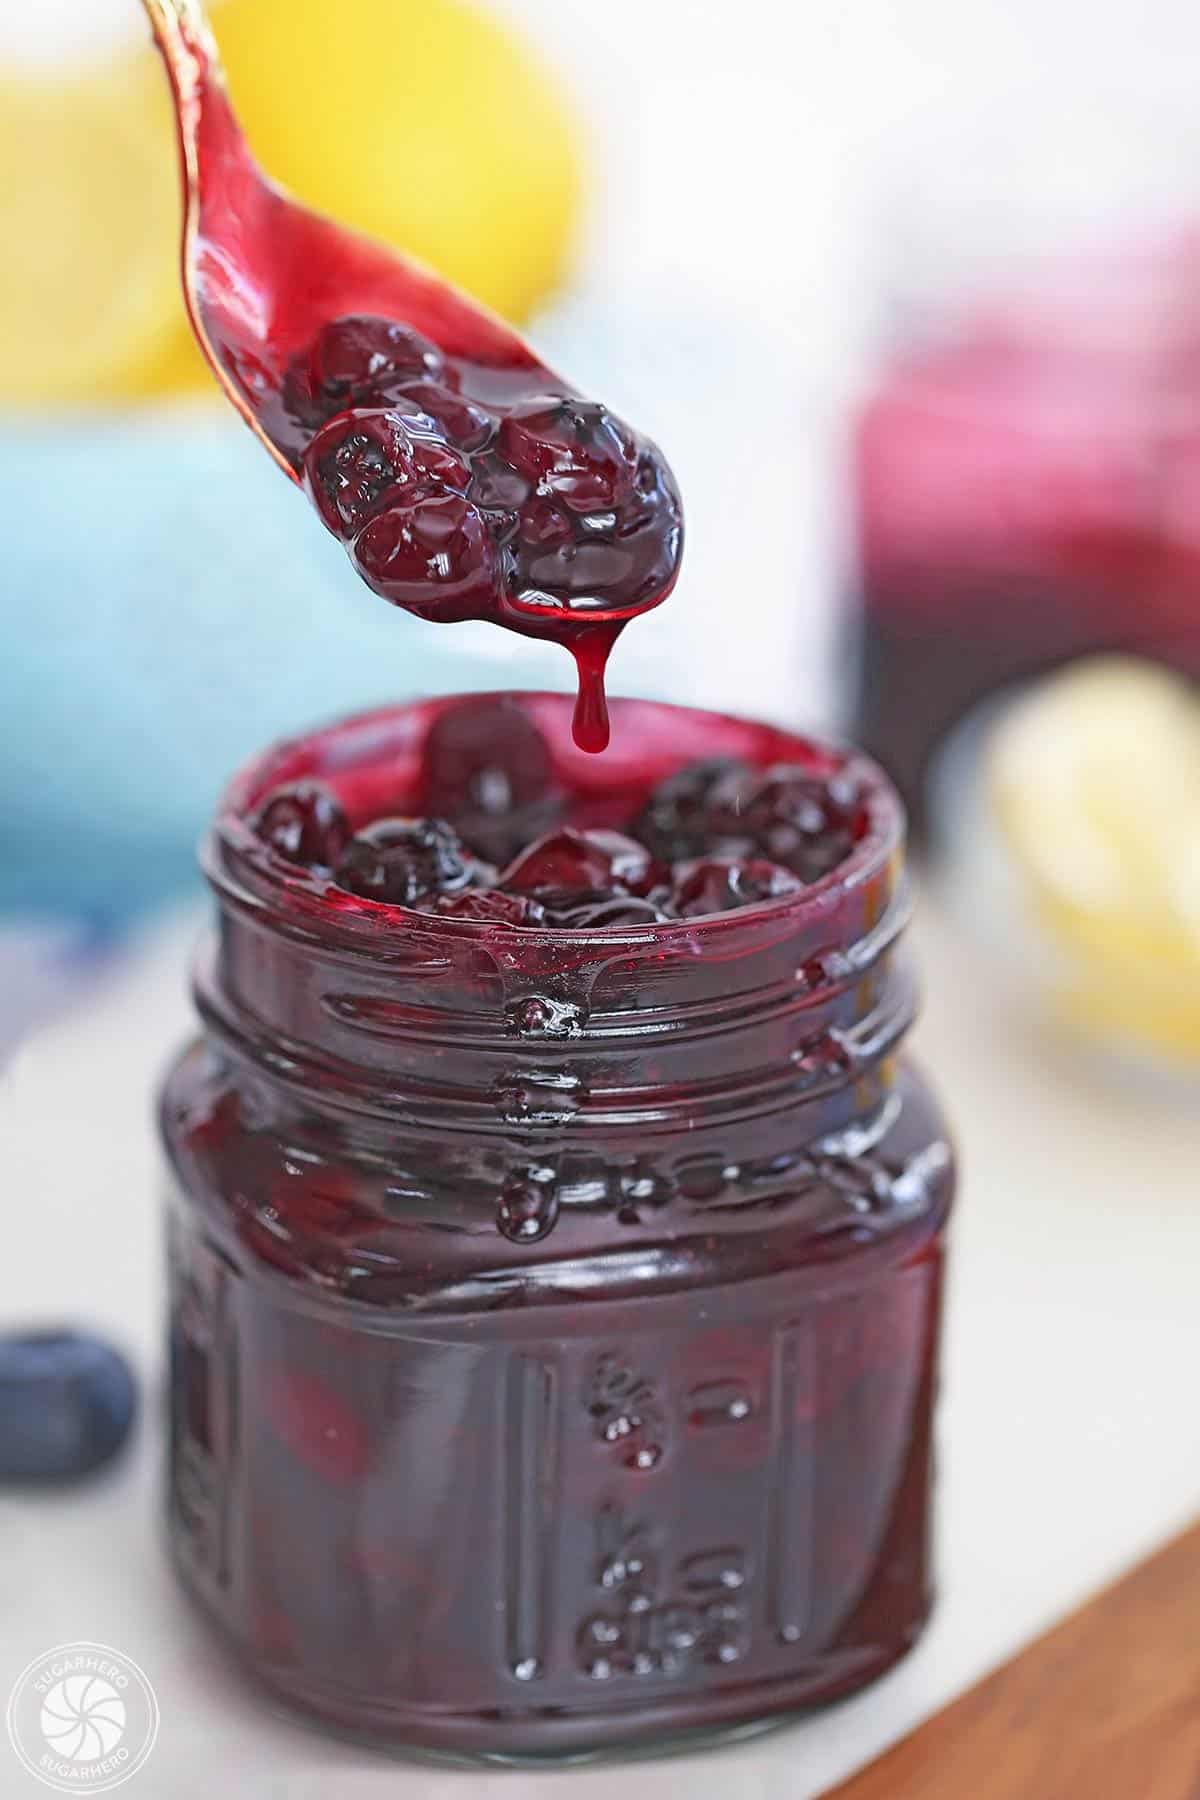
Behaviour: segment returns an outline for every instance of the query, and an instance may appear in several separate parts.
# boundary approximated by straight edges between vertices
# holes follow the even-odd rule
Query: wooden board
[[[1087,1604],[827,1796],[824,1800],[1200,1800],[1200,1526],[1195,1526]]]

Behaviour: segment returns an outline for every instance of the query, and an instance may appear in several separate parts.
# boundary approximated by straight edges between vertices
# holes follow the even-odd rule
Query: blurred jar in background
[[[969,120],[945,120],[895,160],[875,250],[885,260],[883,353],[852,425],[852,481],[859,595],[853,732],[896,777],[919,824],[925,823],[928,779],[937,748],[957,721],[995,691],[1097,649],[1132,651],[1200,676],[1200,135],[1194,98],[1153,89],[1076,98],[1048,89],[1011,95]]]

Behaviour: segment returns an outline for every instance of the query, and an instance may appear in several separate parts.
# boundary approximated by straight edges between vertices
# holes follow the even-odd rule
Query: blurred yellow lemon
[[[178,329],[180,306],[177,260],[167,248],[178,232],[178,178],[170,148],[145,112],[131,102],[131,86],[115,75],[100,81],[0,80],[0,240],[5,245],[6,277],[0,285],[0,392],[6,405],[21,407],[48,401],[84,403],[121,397],[139,385],[147,358],[165,355]]]
[[[465,0],[220,0],[211,12],[233,98],[255,154],[268,174],[315,208],[415,255],[507,317],[520,320],[563,276],[579,192],[579,162],[569,106],[540,62],[487,11]]]
[[[1093,1036],[1126,1039],[1188,1061],[1200,1058],[1200,700],[1189,682],[1165,669],[1128,658],[1090,660],[1046,681],[1006,712],[989,747],[988,784],[996,818],[1015,869],[1058,955],[1057,1005],[1064,1019]]]

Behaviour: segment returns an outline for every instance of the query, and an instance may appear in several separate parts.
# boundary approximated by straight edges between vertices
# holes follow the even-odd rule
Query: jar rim
[[[844,742],[721,711],[633,697],[612,698],[613,745],[600,759],[576,750],[570,740],[571,697],[558,692],[501,689],[410,700],[355,713],[268,747],[240,768],[225,787],[213,824],[201,842],[201,864],[212,885],[227,893],[231,878],[273,911],[275,925],[386,955],[389,946],[419,933],[468,943],[484,939],[527,948],[679,945],[691,939],[714,945],[722,935],[763,924],[798,932],[847,893],[880,875],[905,844],[906,820],[902,801],[885,771],[862,751]],[[855,778],[866,824],[849,854],[818,880],[789,893],[728,911],[659,922],[573,929],[456,917],[354,896],[309,869],[288,862],[266,844],[250,823],[250,815],[273,788],[301,779],[320,780],[354,764],[348,751],[359,750],[363,766],[389,752],[418,762],[427,730],[443,712],[468,700],[515,703],[542,728],[560,775],[585,780],[610,772],[604,788],[620,789],[620,772],[638,726],[670,725],[654,756],[654,782],[705,756],[739,754],[760,766],[796,761]]]

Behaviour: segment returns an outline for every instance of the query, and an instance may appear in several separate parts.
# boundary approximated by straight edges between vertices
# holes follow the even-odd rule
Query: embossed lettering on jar
[[[526,695],[510,701],[543,735],[567,822],[626,831],[664,776],[713,755],[845,771],[861,802],[846,860],[815,883],[716,917],[558,931],[373,904],[271,854],[246,821],[280,783],[318,780],[336,795],[353,830],[381,811],[419,811],[427,735],[453,702],[435,702],[349,722],[267,756],[235,781],[205,851],[220,917],[196,979],[203,1031],[168,1076],[162,1114],[170,1160],[173,1357],[172,1541],[185,1581],[271,1689],[334,1726],[375,1741],[472,1757],[573,1756],[745,1728],[857,1688],[892,1664],[918,1635],[929,1608],[930,1443],[944,1237],[954,1175],[939,1112],[902,1048],[913,992],[897,941],[907,916],[900,807],[875,766],[761,725],[643,703],[618,703],[616,749],[601,765],[570,748],[568,702]]]

